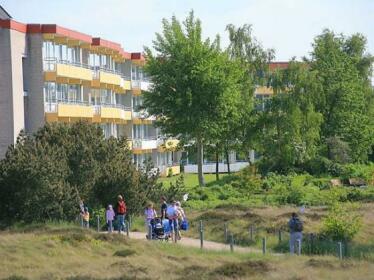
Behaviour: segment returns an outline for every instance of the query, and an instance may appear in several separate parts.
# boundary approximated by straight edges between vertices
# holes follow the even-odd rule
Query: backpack
[[[118,203],[117,211],[117,215],[118,214],[122,215],[126,213],[126,204],[122,201]]]
[[[299,219],[293,219],[291,225],[291,229],[295,232],[302,232],[303,230],[303,224],[301,220]]]

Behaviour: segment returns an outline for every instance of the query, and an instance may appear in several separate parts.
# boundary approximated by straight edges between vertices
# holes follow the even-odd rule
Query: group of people
[[[155,219],[156,217],[160,217],[161,221],[166,220],[169,222],[170,234],[171,239],[176,242],[181,239],[181,235],[180,226],[182,222],[186,221],[186,216],[180,201],[173,200],[168,204],[166,199],[163,195],[161,198],[161,203],[160,216],[158,216],[153,204],[154,203],[149,203],[146,208],[144,212],[145,220],[146,231],[148,231],[149,226],[151,226],[151,221]]]
[[[126,203],[125,202],[124,198],[120,195],[119,194],[117,198],[117,202],[115,208],[114,209],[112,205],[108,205],[106,212],[106,222],[108,227],[108,231],[109,233],[113,232],[113,223],[116,217],[117,221],[118,229],[119,234],[120,233],[125,230],[125,219],[127,211]]]
[[[180,240],[181,238],[180,226],[183,221],[186,221],[186,216],[184,211],[181,205],[181,202],[173,200],[168,205],[166,198],[162,196],[161,201],[160,217],[158,216],[153,204],[150,201],[144,211],[146,231],[147,232],[152,220],[157,217],[161,218],[161,221],[168,220],[172,239],[174,241]],[[112,233],[114,229],[113,225],[115,220],[116,220],[118,228],[118,232],[120,233],[125,230],[125,220],[127,209],[125,201],[122,195],[118,195],[117,200],[115,207],[112,205],[108,205],[106,212],[106,222],[109,233]],[[88,208],[81,199],[80,206],[80,213],[82,219],[83,227],[89,228],[90,214]]]
[[[113,232],[113,223],[116,218],[117,220],[118,228],[118,232],[120,233],[125,230],[125,218],[127,211],[127,209],[126,204],[124,199],[120,194],[117,199],[117,202],[115,206],[109,205],[108,206],[106,210],[106,223],[108,227],[108,232]],[[87,206],[85,205],[83,200],[81,200],[79,205],[80,209],[80,213],[83,227],[88,228],[89,228],[89,226],[90,214]]]
[[[171,234],[171,239],[176,242],[181,239],[181,235],[180,226],[183,221],[186,221],[186,216],[181,204],[181,202],[173,200],[168,204],[165,197],[161,197],[160,216],[158,216],[153,204],[150,201],[144,211],[146,231],[147,233],[152,220],[154,220],[157,216],[161,218],[161,221],[168,220]],[[115,219],[117,219],[118,231],[120,233],[125,230],[125,218],[127,211],[125,200],[121,195],[118,195],[115,209],[112,205],[108,205],[106,212],[106,221],[108,228],[108,232],[113,232],[113,223]],[[292,213],[291,219],[289,220],[288,224],[290,232],[290,253],[294,255],[296,245],[299,245],[298,250],[300,253],[302,239],[303,223],[296,213]],[[83,200],[80,203],[80,212],[82,219],[83,227],[89,228],[90,213],[87,206],[85,206]]]

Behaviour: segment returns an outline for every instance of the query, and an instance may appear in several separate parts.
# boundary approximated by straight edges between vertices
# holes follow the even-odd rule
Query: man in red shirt
[[[116,207],[117,220],[118,224],[118,230],[120,234],[123,229],[124,232],[125,228],[125,217],[127,209],[126,210],[126,205],[122,196],[120,194],[118,197],[118,201]]]

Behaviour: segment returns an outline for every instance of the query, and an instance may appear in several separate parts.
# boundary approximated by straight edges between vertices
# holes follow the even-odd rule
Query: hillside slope
[[[374,264],[363,261],[349,261],[339,262],[336,258],[330,257],[317,258],[313,257],[267,256],[256,254],[209,251],[201,251],[195,248],[187,248],[178,245],[127,239],[126,237],[117,235],[98,234],[68,225],[46,225],[26,228],[22,230],[5,231],[0,233],[0,279],[68,279],[72,280],[87,279],[95,280],[104,279],[248,279],[367,279],[367,275],[374,275]]]

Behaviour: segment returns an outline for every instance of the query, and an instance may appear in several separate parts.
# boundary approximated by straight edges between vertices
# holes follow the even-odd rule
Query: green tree
[[[309,64],[312,72],[314,72],[321,90],[317,92],[314,98],[315,108],[322,113],[324,120],[322,127],[322,135],[323,139],[337,136],[343,141],[348,143],[351,151],[350,157],[356,162],[362,162],[367,160],[373,144],[373,140],[374,126],[369,114],[370,111],[372,90],[370,83],[372,69],[373,57],[365,53],[366,45],[366,39],[361,35],[356,34],[348,38],[342,35],[337,35],[329,30],[325,30],[323,33],[315,38],[313,46],[312,56]]]
[[[5,158],[0,163],[0,221],[8,224],[13,222],[22,221],[27,222],[53,220],[74,220],[78,212],[78,201],[83,198],[91,208],[100,208],[114,203],[118,194],[122,194],[126,199],[130,212],[134,213],[140,210],[147,200],[154,198],[162,187],[156,184],[158,173],[153,173],[148,170],[136,170],[125,138],[113,138],[105,139],[101,129],[95,125],[81,122],[70,124],[47,124],[33,135],[21,134],[18,139],[16,145],[10,147]]]
[[[252,149],[256,147],[256,143],[259,141],[258,137],[258,128],[257,124],[258,118],[254,106],[254,94],[256,86],[265,84],[268,76],[268,64],[274,57],[274,49],[265,50],[252,34],[252,26],[248,24],[238,27],[232,24],[226,25],[226,31],[228,32],[230,41],[227,50],[230,59],[238,61],[241,67],[245,72],[241,81],[241,93],[239,106],[238,110],[239,114],[238,118],[227,125],[223,131],[221,138],[223,143],[220,145],[224,147],[225,154],[227,159],[229,149],[234,149],[242,152],[248,155],[248,161],[250,162],[249,154]]]
[[[272,74],[272,85],[276,94],[266,102],[264,111],[258,111],[259,118],[258,124],[261,141],[258,145],[259,151],[262,155],[261,166],[263,172],[275,171],[286,173],[295,168],[302,168],[304,164],[316,156],[318,149],[317,149],[320,137],[320,126],[322,122],[322,118],[321,114],[315,111],[311,96],[314,91],[317,90],[314,76],[306,69],[302,63],[291,61],[288,69],[279,71]]]
[[[149,113],[157,117],[156,125],[160,126],[165,133],[177,137],[182,137],[189,141],[195,141],[197,148],[197,156],[199,180],[199,185],[204,185],[204,179],[202,170],[203,160],[203,147],[209,140],[217,137],[222,129],[224,120],[231,118],[235,118],[238,113],[237,106],[240,100],[240,81],[244,73],[236,62],[229,60],[228,56],[220,50],[218,37],[212,43],[209,39],[203,40],[200,20],[196,19],[192,11],[182,24],[173,16],[170,21],[163,19],[163,34],[156,33],[156,38],[153,42],[154,54],[150,48],[145,48],[147,63],[144,69],[152,79],[153,85],[150,92],[144,94],[144,104]]]

